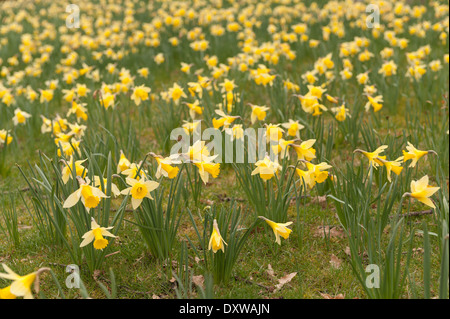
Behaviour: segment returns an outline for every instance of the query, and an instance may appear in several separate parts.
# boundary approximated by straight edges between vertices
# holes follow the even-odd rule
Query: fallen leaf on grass
[[[330,263],[333,268],[339,269],[341,265],[342,261],[336,256],[333,254],[332,253]]]
[[[269,276],[273,278],[275,277],[273,268],[272,267],[270,263],[268,266],[267,272]]]
[[[214,201],[207,199],[208,200],[202,199],[200,199],[200,202],[209,206],[210,206],[214,205]]]
[[[297,272],[295,272],[290,274],[289,274],[285,276],[280,279],[279,278],[279,282],[275,287],[275,288],[273,292],[275,292],[281,289],[284,285],[288,283],[296,276]]]
[[[339,294],[335,296],[334,297],[328,294],[320,293],[323,298],[326,299],[345,299],[345,296],[343,294]]]
[[[343,230],[335,227],[325,226],[319,226],[314,233],[315,238],[316,237],[320,237],[325,238],[325,236],[333,238],[344,238],[345,236],[345,234]]]
[[[323,206],[327,203],[327,197],[325,194],[324,196],[320,196],[314,197],[311,202],[311,203],[315,203],[319,204]]]
[[[351,251],[350,247],[347,246],[344,251],[347,256],[351,257]]]
[[[204,288],[204,282],[205,280],[203,275],[199,275],[197,276],[193,276],[192,281],[194,284],[202,288]]]

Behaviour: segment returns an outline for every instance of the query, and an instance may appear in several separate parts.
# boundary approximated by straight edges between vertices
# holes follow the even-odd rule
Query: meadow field
[[[379,0],[263,0],[72,0],[0,0],[0,265],[0,299],[32,298],[41,299],[117,298],[136,299],[449,299],[449,1]]]

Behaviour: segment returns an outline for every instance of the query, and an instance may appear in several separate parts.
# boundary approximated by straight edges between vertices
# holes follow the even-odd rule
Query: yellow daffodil
[[[111,93],[107,92],[106,93],[102,93],[100,99],[100,105],[102,105],[105,109],[114,108],[114,103],[115,97],[116,96]]]
[[[27,119],[31,117],[31,114],[27,113],[28,112],[23,111],[18,108],[14,112],[13,122],[15,126],[19,125],[20,124],[25,124]]]
[[[168,93],[171,99],[177,104],[178,104],[180,99],[183,98],[187,98],[187,96],[184,92],[183,88],[182,88],[176,83],[174,83],[173,87],[169,89]]]
[[[117,167],[117,174],[118,174],[130,168],[131,164],[132,163],[128,160],[122,150],[120,153],[120,158]]]
[[[193,119],[195,119],[196,115],[202,115],[204,107],[201,107],[198,100],[196,100],[192,103],[190,103],[184,102],[184,104],[188,106],[189,110],[190,117]]]
[[[272,141],[275,142],[277,142],[282,138],[284,130],[278,126],[280,126],[280,124],[266,124],[266,129],[265,134],[266,138],[266,142],[269,143]]]
[[[213,163],[212,160],[217,156],[214,156],[207,158],[203,161],[193,163],[199,170],[199,174],[205,185],[209,182],[209,178],[210,174],[213,178],[217,178],[220,172],[220,163]]]
[[[161,156],[151,153],[157,162],[158,163],[158,167],[155,175],[157,179],[161,178],[163,176],[167,178],[171,179],[175,178],[178,174],[179,170],[179,168],[175,166],[171,166],[174,164],[178,164],[182,163],[180,161],[175,159],[178,155],[168,157],[164,158]]]
[[[411,181],[411,193],[406,193],[402,196],[409,196],[414,198],[428,206],[432,208],[436,208],[433,202],[433,201],[429,198],[441,188],[439,187],[433,187],[429,185],[429,179],[427,175],[426,175],[417,181]]]
[[[303,170],[299,168],[296,168],[296,173],[299,175],[302,186],[305,184],[311,189],[318,183],[323,183],[327,179],[330,174],[327,170],[333,167],[323,162],[319,164],[313,164],[307,161],[301,160],[305,164],[307,169]]]
[[[0,146],[4,145],[4,144],[8,145],[12,142],[13,138],[10,134],[9,131],[4,130],[0,130]]]
[[[397,175],[401,175],[400,174],[403,169],[402,165],[401,167],[401,162],[403,159],[403,157],[400,157],[393,161],[389,161],[379,158],[376,159],[381,162],[386,167],[387,173],[387,178],[390,183],[391,181],[391,172],[393,172]]]
[[[289,119],[290,120],[286,123],[283,123],[282,126],[283,127],[286,129],[287,129],[287,133],[289,136],[299,138],[299,132],[305,127],[301,124],[300,124],[298,120],[296,121]]]
[[[346,117],[351,117],[349,113],[349,109],[345,108],[345,104],[344,104],[339,107],[334,108],[330,109],[336,114],[335,117],[337,121],[341,122],[345,121]]]
[[[103,180],[103,186],[102,185],[102,184],[101,177],[97,176],[94,176],[94,186],[97,187],[104,192],[106,192],[107,183],[107,179],[106,178],[102,178]],[[113,197],[117,197],[120,195],[120,191],[116,184],[112,183],[111,184],[111,193],[115,196]],[[104,185],[105,189],[102,189],[102,188]]]
[[[369,111],[370,107],[372,106],[374,110],[374,112],[378,112],[383,106],[383,98],[381,95],[375,96],[377,97],[372,97],[369,95],[366,97],[368,98],[368,102],[365,104],[365,108],[366,112]]]
[[[188,151],[181,155],[185,158],[183,159],[196,163],[194,162],[199,162],[203,161],[210,156],[210,153],[208,149],[205,145],[205,141],[196,141],[193,145],[189,147]]]
[[[135,163],[131,163],[129,168],[125,170],[124,170],[120,173],[132,179],[140,180],[142,178],[146,178],[147,174],[147,171],[142,168],[141,167],[141,163],[137,164]]]
[[[311,139],[301,143],[300,145],[294,144],[290,144],[291,147],[293,147],[297,154],[298,160],[303,160],[310,161],[315,158],[316,158],[316,150],[312,147],[315,143],[316,141],[315,139]]]
[[[280,236],[284,238],[284,239],[288,239],[289,236],[292,231],[292,230],[286,227],[292,224],[292,222],[282,223],[277,223],[266,218],[262,216],[257,216],[260,218],[264,220],[272,229],[274,233],[276,238],[275,242],[280,245],[281,245],[281,241]]]
[[[308,85],[307,87],[309,91],[308,93],[312,96],[318,98],[316,99],[321,99],[324,92],[328,91],[320,86]]]
[[[159,187],[159,183],[154,181],[146,180],[144,179],[138,180],[128,177],[127,176],[126,183],[131,187],[125,188],[127,189],[122,190],[121,195],[131,195],[132,199],[132,206],[135,211],[141,204],[144,198],[148,198],[154,200],[150,193]]]
[[[266,157],[262,160],[257,161],[255,164],[256,168],[252,171],[251,175],[254,175],[259,174],[260,178],[264,180],[265,181],[269,180],[278,173],[279,170],[281,170],[281,167],[277,161],[271,161],[269,157],[266,154]]]
[[[77,120],[81,119],[85,121],[87,121],[88,118],[86,104],[84,103],[78,104],[74,99],[72,102],[72,105],[70,109],[67,114],[67,118],[68,117],[72,114],[75,114],[77,118]]]
[[[72,170],[74,166],[75,168],[75,175],[80,177],[83,178],[85,177],[88,171],[88,169],[81,165],[88,159],[76,161],[74,163],[73,158],[74,157],[70,157],[69,161],[67,162],[66,163],[62,170],[62,179],[65,185],[73,176]]]
[[[14,299],[17,297],[22,297],[25,299],[33,299],[31,288],[32,285],[42,272],[49,271],[49,268],[42,268],[35,272],[22,276],[17,274],[9,268],[6,264],[2,264],[3,268],[7,273],[0,273],[0,277],[12,281],[12,284],[9,286],[0,290],[0,299]]]
[[[250,104],[251,108],[252,108],[251,119],[251,124],[254,124],[257,120],[262,121],[264,120],[267,114],[267,111],[270,109],[267,107]]]
[[[213,127],[216,129],[218,129],[223,126],[224,128],[228,128],[235,120],[239,118],[239,116],[234,116],[226,115],[223,111],[219,110],[217,110],[214,112],[220,116],[220,118],[218,119],[214,118],[212,119]]]
[[[151,89],[150,88],[143,85],[142,85],[134,88],[131,98],[138,107],[140,105],[142,101],[144,101],[148,100]]]
[[[220,233],[216,219],[214,219],[213,224],[213,230],[210,239],[208,247],[208,250],[213,250],[213,253],[215,253],[219,250],[223,250],[221,251],[224,252],[224,244],[227,245],[227,244],[222,237]]]
[[[410,167],[415,167],[419,159],[424,156],[430,153],[436,154],[436,152],[432,150],[424,151],[416,149],[410,142],[407,142],[407,146],[406,147],[407,151],[402,150],[403,154],[403,161],[405,162],[409,160],[412,160],[409,166]]]
[[[4,288],[0,288],[0,299],[16,299],[17,297],[17,296],[11,293],[11,286],[8,286]]]
[[[388,147],[387,145],[383,145],[379,147],[375,150],[376,151],[370,152],[365,151],[358,149],[357,149],[353,152],[355,153],[359,152],[366,156],[369,160],[369,164],[376,168],[379,166],[383,166],[383,162],[379,160],[385,160],[387,156],[380,156],[380,154],[384,152]]]
[[[102,250],[107,247],[109,241],[103,237],[110,237],[115,238],[117,237],[108,231],[114,227],[100,227],[92,217],[91,220],[91,230],[87,232],[82,236],[83,240],[80,245],[80,247],[84,247],[93,242],[93,247],[97,250]]]
[[[183,128],[186,135],[192,135],[196,132],[199,132],[199,130],[201,127],[201,120],[194,120],[193,122],[185,121],[183,121],[183,123],[182,128]]]
[[[272,145],[272,149],[274,154],[276,155],[280,155],[280,159],[284,159],[286,156],[289,160],[290,157],[288,149],[288,146],[293,144],[296,141],[292,140],[288,140],[280,139],[277,145]]]
[[[89,180],[85,181],[80,178],[80,187],[66,199],[63,205],[63,208],[70,208],[76,205],[80,200],[88,212],[93,208],[96,208],[99,204],[102,198],[108,198],[99,188],[89,185]]]

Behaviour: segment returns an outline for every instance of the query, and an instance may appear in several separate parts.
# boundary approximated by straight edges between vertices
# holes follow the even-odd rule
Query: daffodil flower
[[[276,238],[275,242],[281,245],[281,241],[280,236],[284,238],[284,239],[288,239],[289,236],[292,231],[292,230],[286,227],[292,224],[292,222],[282,223],[277,223],[266,218],[262,216],[257,216],[260,218],[266,221],[267,224],[272,228]]]
[[[296,172],[299,176],[301,181],[311,189],[318,183],[322,183],[328,178],[329,174],[328,169],[333,167],[324,162],[317,164],[313,164],[309,162],[301,160],[305,163],[307,170],[303,170],[299,168],[296,168]]]
[[[121,195],[130,195],[131,193],[132,199],[132,206],[135,211],[141,204],[144,198],[148,198],[154,200],[150,193],[154,190],[160,186],[158,182],[142,179],[143,180],[138,180],[128,177],[126,179],[127,184],[131,186],[121,191]]]
[[[224,132],[230,136],[230,140],[233,141],[234,139],[241,140],[244,138],[244,132],[243,125],[241,124],[236,124],[231,128],[226,128]]]
[[[72,105],[70,109],[67,114],[67,116],[70,116],[71,114],[75,114],[77,118],[77,120],[82,119],[86,122],[88,118],[86,105],[85,103],[81,104],[79,104],[75,101],[73,99],[72,104]]]
[[[383,163],[386,168],[387,172],[387,178],[390,183],[391,181],[391,172],[393,172],[397,175],[401,175],[400,174],[403,169],[400,162],[401,161],[403,160],[403,157],[400,157],[393,161],[389,161],[379,158],[376,159]]]
[[[224,82],[218,85],[222,87],[222,93],[225,92],[231,92],[237,87],[233,80],[224,79]]]
[[[219,119],[213,118],[212,122],[215,129],[217,129],[223,126],[226,128],[227,128],[240,116],[234,116],[226,115],[223,111],[219,110],[217,110],[214,112],[220,116],[220,118]]]
[[[72,174],[72,170],[74,166],[75,168],[75,172],[76,176],[83,178],[85,177],[88,171],[84,166],[81,165],[88,159],[73,162],[73,157],[70,157],[69,161],[65,165],[62,170],[62,179],[65,185],[67,183],[69,179],[73,177]]]
[[[326,99],[330,102],[336,104],[340,103],[339,102],[337,97],[334,97],[328,94],[325,94]]]
[[[100,227],[92,217],[91,220],[91,230],[87,232],[82,236],[83,240],[80,245],[80,247],[84,247],[94,241],[93,245],[96,250],[102,250],[107,247],[109,241],[103,237],[110,237],[115,238],[117,237],[108,231],[114,227]]]
[[[267,114],[267,112],[269,109],[269,108],[265,106],[261,106],[250,104],[251,109],[252,107],[251,120],[251,124],[254,124],[257,120],[262,121],[264,120]]]
[[[322,183],[326,180],[329,175],[328,169],[332,168],[332,166],[324,162],[317,164],[316,165],[309,162],[306,162],[306,167],[307,165],[308,170],[312,172],[314,177],[314,181],[317,183]]]
[[[221,251],[224,252],[224,244],[227,245],[227,244],[223,239],[220,233],[216,219],[214,219],[213,224],[213,230],[210,239],[208,247],[208,250],[213,250],[213,253],[215,253],[219,250],[223,250]]]
[[[213,178],[217,178],[220,172],[220,163],[213,163],[212,160],[217,156],[211,156],[213,157],[206,158],[205,161],[195,162],[194,164],[199,170],[199,174],[205,185],[209,182],[209,178],[210,174]]]
[[[182,154],[183,158],[187,160],[195,163],[196,162],[201,162],[203,161],[210,156],[210,153],[208,149],[205,145],[205,141],[197,141],[191,146],[190,146],[187,152]]]
[[[349,109],[345,108],[345,104],[344,104],[339,107],[332,108],[331,110],[336,114],[335,116],[336,120],[337,120],[341,122],[345,121],[346,117],[351,117],[349,113]]]
[[[287,133],[290,136],[298,138],[300,137],[299,135],[299,131],[305,127],[301,124],[300,124],[298,120],[296,121],[289,119],[288,123],[283,123],[282,126],[283,127],[288,130]]]
[[[433,202],[433,201],[429,198],[441,188],[439,187],[433,187],[429,185],[428,186],[429,180],[429,179],[427,175],[426,175],[417,181],[411,181],[411,193],[406,193],[402,196],[409,196],[414,198],[428,206],[432,208],[436,208]]]
[[[409,166],[411,168],[415,167],[419,159],[424,156],[430,153],[432,153],[436,155],[436,152],[432,150],[426,151],[422,151],[417,149],[409,142],[407,142],[407,147],[406,145],[407,152],[403,150],[403,161],[405,162],[409,160],[412,160]]]
[[[185,102],[183,104],[187,105],[189,109],[190,118],[195,119],[196,114],[201,115],[203,114],[203,110],[204,108],[199,105],[199,101],[197,100],[196,99],[193,103],[189,103]]]
[[[307,87],[309,91],[310,94],[318,99],[321,99],[324,92],[328,91],[320,86],[308,85]]]
[[[120,157],[117,168],[117,174],[118,174],[130,168],[131,164],[129,160],[128,160],[125,155],[121,150],[120,155]]]
[[[374,112],[378,112],[383,106],[383,99],[382,95],[379,95],[375,97],[371,97],[369,94],[367,97],[368,98],[368,102],[365,104],[365,108],[366,112],[369,111],[371,105],[373,107],[374,111]]]
[[[269,157],[266,154],[266,157],[262,160],[256,162],[255,164],[256,168],[252,171],[251,175],[254,175],[259,174],[260,178],[264,180],[265,181],[270,180],[281,168],[277,161],[271,161]]]
[[[114,197],[118,197],[120,194],[121,193],[118,187],[113,183],[111,183],[111,191],[114,196]],[[105,190],[103,190],[101,189],[102,185],[101,180],[99,176],[94,176],[94,186],[105,192],[106,192],[106,188]],[[105,188],[107,187],[107,179],[105,178],[103,178],[103,184]]]
[[[8,287],[2,288],[0,290],[0,299],[16,299],[17,297],[17,296],[11,293],[11,286],[6,286]]]
[[[317,97],[312,95],[311,93],[307,93],[307,94],[303,96],[301,95],[294,95],[298,97],[301,103],[302,109],[307,113],[312,114],[314,111],[316,105],[319,104],[318,99]]]
[[[80,200],[89,213],[89,209],[97,207],[100,202],[101,198],[108,198],[99,188],[89,185],[89,180],[86,182],[80,178],[80,188],[70,195],[63,204],[63,208],[70,208],[76,205]]]
[[[131,163],[129,168],[121,172],[124,176],[125,175],[130,178],[134,179],[139,180],[146,177],[147,171],[141,168],[141,163],[139,163],[139,165],[135,163]]]
[[[42,272],[50,270],[47,268],[42,268],[35,272],[28,274],[24,276],[20,276],[10,269],[6,264],[1,264],[6,272],[7,273],[0,273],[0,278],[2,278],[13,281],[11,285],[7,287],[0,290],[0,299],[15,299],[15,297],[22,297],[25,299],[33,299],[31,288],[32,285]]]
[[[176,83],[174,83],[173,87],[169,89],[168,93],[172,100],[177,104],[178,104],[180,99],[183,97],[183,98],[187,98],[187,96],[184,92],[183,88],[182,88]]]
[[[8,145],[12,142],[13,138],[14,137],[10,136],[9,131],[4,130],[0,130],[0,146],[2,146],[4,144]]]
[[[23,111],[18,108],[14,112],[13,122],[15,126],[19,125],[20,124],[25,124],[27,119],[31,117],[31,114],[27,113],[28,112]]]
[[[269,141],[273,141],[277,142],[282,138],[284,130],[278,126],[280,126],[280,124],[266,124],[266,132],[265,130],[266,142],[269,143],[271,142]]]
[[[200,128],[199,125],[201,124],[201,120],[195,120],[192,122],[187,121],[183,120],[184,124],[182,126],[186,135],[191,135],[195,132]]]
[[[179,164],[182,163],[178,160],[176,160],[176,157],[178,157],[178,153],[171,156],[164,158],[161,156],[151,153],[157,162],[158,163],[158,167],[155,175],[157,179],[161,178],[163,176],[167,178],[172,179],[176,177],[178,175],[179,169],[180,168],[171,165],[175,164]]]
[[[289,145],[293,144],[296,141],[292,140],[288,140],[280,139],[277,145],[272,145],[272,149],[275,155],[277,155],[279,154],[281,159],[284,159],[286,156],[289,160],[290,156],[289,151],[287,150]]]
[[[380,160],[385,160],[387,156],[381,156],[379,155],[385,151],[388,147],[387,145],[383,145],[379,147],[374,151],[372,152],[363,151],[365,150],[356,149],[354,152],[355,153],[359,152],[366,156],[369,160],[369,164],[376,168],[379,166],[383,166],[383,162]]]
[[[134,88],[131,98],[138,107],[141,103],[141,101],[145,101],[148,100],[149,96],[149,92],[152,90],[148,87],[144,87],[146,86],[142,85]]]
[[[289,146],[293,147],[297,154],[298,160],[303,160],[310,161],[315,158],[316,158],[316,152],[314,148],[312,147],[315,143],[316,141],[315,139],[311,139],[301,143],[300,145],[294,144],[290,144]]]

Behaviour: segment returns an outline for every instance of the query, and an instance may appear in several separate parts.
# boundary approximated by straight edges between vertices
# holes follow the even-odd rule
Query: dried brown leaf
[[[275,287],[274,293],[275,292],[281,289],[284,285],[288,283],[296,276],[297,272],[293,272],[295,273],[291,273],[285,276],[280,279],[279,278],[279,282]]]
[[[324,226],[319,226],[314,233],[315,238],[316,237],[320,237],[325,238],[325,236],[333,238],[344,238],[345,236],[345,234],[343,230],[336,227]]]
[[[269,276],[273,278],[275,277],[273,268],[272,267],[270,263],[268,266],[267,272]]]
[[[328,294],[320,293],[323,298],[326,299],[345,299],[345,295],[341,294],[339,294],[335,296],[334,297]]]
[[[333,254],[332,253],[330,263],[333,268],[339,269],[341,265],[342,261],[336,256]]]
[[[194,284],[202,288],[204,287],[204,282],[205,280],[203,275],[199,275],[197,276],[193,276],[192,280]]]

